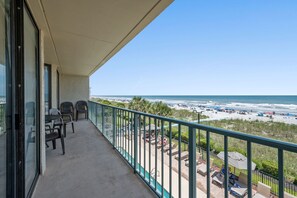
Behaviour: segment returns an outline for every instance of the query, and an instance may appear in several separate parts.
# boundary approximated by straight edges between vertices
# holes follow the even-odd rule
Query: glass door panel
[[[26,197],[29,191],[38,172],[37,169],[37,150],[38,130],[38,98],[37,100],[38,94],[38,42],[38,31],[31,18],[26,8],[24,8],[24,84],[24,97],[25,119],[24,121],[25,143],[24,153],[25,157],[25,189]]]
[[[6,195],[7,179],[6,174],[7,176],[7,166],[6,168],[7,160],[7,134],[10,129],[10,125],[7,121],[7,117],[12,114],[9,107],[10,106],[10,102],[9,98],[10,94],[9,84],[10,76],[9,52],[10,52],[9,47],[9,22],[10,17],[9,16],[9,2],[6,0],[0,0],[0,197],[5,197]]]

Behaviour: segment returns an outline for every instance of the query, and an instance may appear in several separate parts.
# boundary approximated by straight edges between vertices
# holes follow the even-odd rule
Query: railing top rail
[[[252,143],[255,143],[284,150],[289,151],[296,153],[297,153],[297,144],[273,139],[264,137],[257,136],[240,132],[223,129],[191,122],[160,116],[146,113],[128,109],[124,108],[121,108],[103,104],[89,100],[89,102],[101,105],[106,107],[118,109],[137,114],[154,118],[169,122],[186,126],[196,129],[198,129],[222,135],[226,135],[226,136],[243,140],[248,141]]]

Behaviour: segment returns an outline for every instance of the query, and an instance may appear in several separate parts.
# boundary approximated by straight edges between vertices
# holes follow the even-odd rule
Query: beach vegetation
[[[219,120],[213,121],[203,122],[203,124],[234,131],[238,131],[249,134],[270,138],[279,140],[289,142],[297,143],[297,125],[289,124],[278,122],[251,121],[248,120],[234,119],[224,120]],[[256,168],[270,175],[277,176],[277,149],[257,144],[252,144],[252,159],[255,164],[256,162]],[[289,180],[294,181],[294,178],[297,177],[297,165],[296,160],[297,154],[290,152],[284,152],[284,166],[286,177]],[[233,138],[229,138],[229,145],[228,150],[238,152],[246,156],[246,142],[244,141]],[[221,135],[215,134],[212,133],[211,138],[215,143],[214,147],[213,152],[217,153],[223,150],[224,141]]]
[[[262,169],[259,169],[262,171],[271,175],[275,177],[278,177],[278,168],[276,163],[275,162],[264,160],[266,161],[262,161]]]

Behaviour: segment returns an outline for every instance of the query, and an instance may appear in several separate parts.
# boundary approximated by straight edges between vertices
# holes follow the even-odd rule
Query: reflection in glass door
[[[49,113],[50,108],[51,110],[51,96],[52,98],[51,93],[51,66],[46,64],[44,67],[44,97],[45,105],[44,103],[45,109],[45,115],[48,115]]]
[[[9,0],[0,0],[0,197],[5,197],[10,194],[6,194],[7,180],[7,166],[6,168],[7,160],[7,136],[10,132],[10,123],[8,118],[11,114],[10,101],[11,103],[10,96],[10,78],[11,72],[9,59],[10,55],[9,44],[9,29],[10,25],[9,21],[10,17],[9,10]]]
[[[25,165],[25,192],[27,196],[30,189],[38,173],[37,146],[38,135],[39,129],[38,122],[38,106],[39,102],[38,98],[38,31],[27,9],[24,7],[24,84],[24,103],[25,113],[24,122],[25,141],[24,145]]]

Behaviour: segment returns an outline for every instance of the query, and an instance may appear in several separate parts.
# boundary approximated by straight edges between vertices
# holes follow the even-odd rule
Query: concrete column
[[[40,173],[43,174],[45,173],[46,167],[46,157],[45,138],[45,122],[44,117],[45,119],[44,104],[44,33],[41,29],[40,31],[40,40],[39,42],[40,46],[39,50],[40,48]]]

